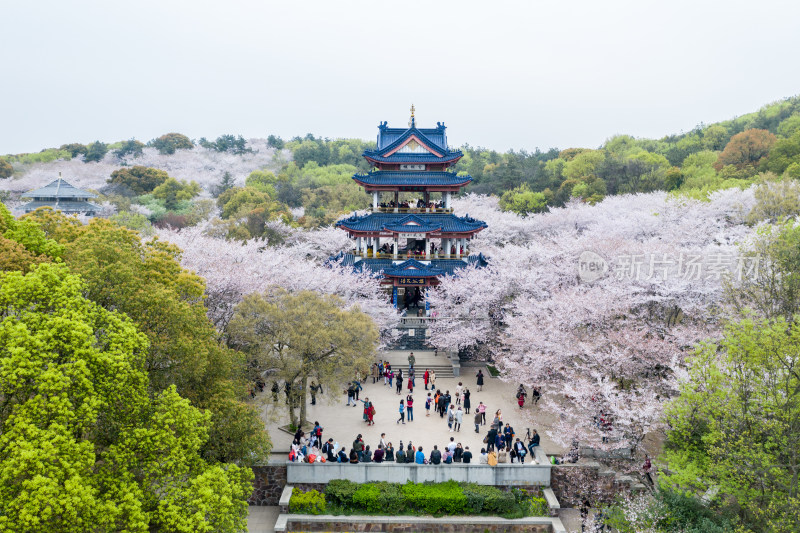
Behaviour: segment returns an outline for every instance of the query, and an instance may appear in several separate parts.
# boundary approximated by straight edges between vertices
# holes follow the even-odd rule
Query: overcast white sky
[[[145,141],[170,131],[211,138],[226,133],[262,138],[272,133],[286,138],[311,132],[323,136],[374,139],[379,120],[404,126],[413,101],[421,127],[445,121],[451,146],[466,143],[503,150],[600,145],[608,137],[621,132],[640,137],[659,137],[750,112],[772,101],[800,93],[800,3],[793,1],[559,1],[537,2],[404,0],[400,2],[139,0],[134,2],[0,0],[0,153],[28,152],[69,142],[116,141],[133,137]]]

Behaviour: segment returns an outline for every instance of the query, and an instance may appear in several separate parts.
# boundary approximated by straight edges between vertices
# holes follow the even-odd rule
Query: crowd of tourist
[[[369,444],[364,443],[362,434],[358,433],[349,450],[332,439],[323,440],[323,427],[316,421],[310,435],[299,429],[295,433],[290,452],[290,460],[308,462],[380,463],[384,462],[430,464],[474,463],[493,465],[505,463],[523,464],[527,461],[538,465],[534,451],[540,444],[540,437],[537,431],[528,429],[524,438],[518,436],[510,423],[504,421],[502,410],[496,410],[488,426],[480,453],[475,458],[469,446],[464,446],[451,436],[444,446],[435,445],[427,451],[409,441],[405,446],[401,440],[398,449],[381,434],[380,442]],[[460,381],[453,392],[436,387],[436,372],[426,368],[421,377],[425,392],[424,404],[426,418],[437,414],[446,423],[449,433],[460,433],[465,415],[471,415],[475,432],[480,433],[487,424],[487,407],[481,400],[472,412],[471,390]],[[374,384],[382,383],[402,396],[405,388],[407,393],[398,402],[396,425],[412,423],[414,419],[414,401],[413,393],[417,380],[416,358],[412,352],[408,357],[408,368],[395,370],[388,361],[380,361],[372,365],[369,376]],[[368,397],[360,399],[360,392],[364,389],[362,379],[358,377],[346,385],[346,406],[361,407],[362,418],[367,426],[374,425],[375,407]],[[521,384],[516,394],[521,408],[528,393]],[[477,390],[482,391],[485,377],[482,370],[478,370],[476,377]],[[535,387],[532,393],[535,403],[541,394]]]

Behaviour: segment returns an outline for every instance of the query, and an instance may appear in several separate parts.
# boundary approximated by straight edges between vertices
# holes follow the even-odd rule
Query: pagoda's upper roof
[[[486,223],[468,216],[458,217],[451,213],[420,213],[412,216],[426,227],[439,227],[441,233],[469,233],[479,231],[487,227]],[[352,231],[363,232],[393,231],[389,227],[395,227],[410,217],[406,214],[400,213],[382,213],[378,212],[361,216],[353,215],[337,222],[336,226]],[[412,224],[402,231],[412,233],[422,233],[425,231],[417,231]]]
[[[376,150],[364,150],[363,156],[369,160],[377,162],[441,163],[452,162],[463,156],[463,152],[456,150],[448,150],[444,124],[437,122],[437,128],[432,129],[416,127],[413,119],[410,128],[389,128],[386,122],[380,123]]]
[[[373,185],[377,186],[381,185],[418,186],[463,186],[473,180],[470,176],[459,176],[453,172],[437,171],[419,171],[415,172],[401,171],[376,171],[365,174],[357,174],[353,176],[354,180],[365,185]]]
[[[59,178],[44,187],[22,194],[21,197],[40,198],[51,198],[51,197],[67,199],[80,198],[97,198],[96,194],[75,187],[59,177]]]

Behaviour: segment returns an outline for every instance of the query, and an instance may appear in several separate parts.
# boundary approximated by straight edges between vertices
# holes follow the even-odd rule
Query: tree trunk
[[[308,376],[304,374],[302,378],[302,385],[301,392],[298,399],[300,400],[300,424],[302,425],[307,422],[306,417],[307,398],[308,382]]]

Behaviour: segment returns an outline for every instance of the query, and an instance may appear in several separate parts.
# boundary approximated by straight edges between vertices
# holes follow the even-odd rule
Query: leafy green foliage
[[[730,533],[734,531],[744,531],[735,529],[736,520],[729,510],[705,505],[696,497],[667,487],[660,487],[653,496],[644,496],[644,501],[628,502],[621,500],[604,510],[606,525],[614,528],[621,533],[638,533],[642,531],[651,531],[655,533]]]
[[[0,413],[0,531],[36,530],[64,531],[109,530],[239,531],[245,524],[252,471],[231,465],[210,465],[199,456],[208,435],[209,415],[192,406],[171,387],[150,396],[143,367],[148,340],[125,315],[106,310],[84,297],[84,283],[63,265],[42,264],[29,273],[11,272],[0,275],[0,386],[3,400]]]
[[[463,487],[463,492],[467,499],[467,509],[474,514],[478,514],[482,512],[486,512],[499,515],[505,515],[514,511],[517,501],[513,493],[500,490],[497,487],[473,484],[465,484]],[[547,516],[546,514],[540,516]]]
[[[247,142],[241,135],[237,136],[227,134],[219,137],[213,142],[209,141],[204,137],[200,139],[198,143],[205,148],[220,152],[229,152],[235,154],[243,154],[253,151],[246,147]]]
[[[267,141],[268,146],[280,150],[284,148],[285,143],[281,137],[273,135],[269,135]]]
[[[683,489],[701,493],[711,487],[718,487],[721,498],[733,498],[740,507],[740,517],[755,531],[791,532],[800,529],[800,504],[797,472],[800,468],[796,444],[800,438],[800,323],[789,324],[782,317],[770,320],[746,318],[727,326],[723,341],[702,345],[690,362],[689,381],[682,386],[680,396],[668,404],[665,414],[669,427],[664,457],[669,464],[668,482]]]
[[[316,515],[324,513],[326,509],[325,495],[316,490],[312,490],[305,492],[295,487],[292,491],[292,495],[289,504],[289,512],[293,513],[310,514]]]
[[[100,141],[96,141],[88,145],[86,153],[84,157],[84,162],[97,162],[102,160],[108,151],[108,145]]]
[[[150,141],[147,145],[154,147],[162,154],[174,154],[176,150],[183,149],[191,149],[194,147],[194,143],[186,136],[178,133],[168,133]]]
[[[72,143],[70,144],[66,144],[61,146],[59,150],[69,152],[71,158],[77,157],[79,155],[86,155],[88,151],[88,147],[86,145],[78,143]]]
[[[144,166],[134,166],[130,167],[124,167],[112,172],[110,177],[107,181],[109,184],[121,186],[130,191],[136,195],[142,195],[152,192],[157,187],[163,184],[170,178],[166,171]]]
[[[14,169],[12,165],[9,162],[2,158],[0,158],[0,179],[5,179],[10,177],[13,175]]]
[[[360,486],[356,483],[346,479],[333,479],[325,486],[325,492],[326,500],[341,507],[349,507],[352,503],[353,496]]]
[[[532,192],[526,183],[514,189],[506,192],[502,195],[498,206],[505,211],[511,211],[523,216],[528,214],[541,212],[547,209],[548,195],[542,192]],[[550,193],[551,198],[553,193]]]
[[[145,144],[132,138],[129,140],[121,142],[119,147],[115,149],[113,153],[117,158],[121,159],[132,154],[133,157],[138,157],[142,155]]]
[[[200,193],[201,189],[199,185],[195,181],[187,182],[184,179],[179,181],[174,178],[169,177],[160,185],[153,189],[152,196],[165,202],[165,207],[171,210],[176,208],[183,201],[189,201]]]

